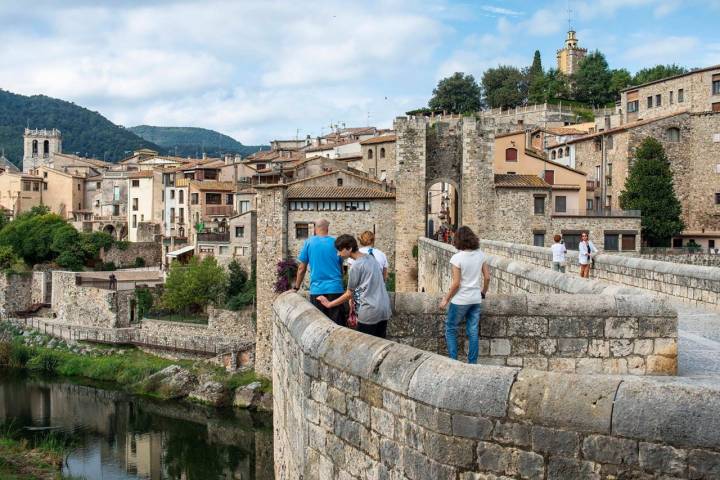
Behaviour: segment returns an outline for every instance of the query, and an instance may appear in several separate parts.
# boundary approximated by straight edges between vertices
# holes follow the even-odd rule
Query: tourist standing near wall
[[[482,302],[489,287],[490,277],[489,268],[485,261],[485,255],[479,248],[479,239],[469,227],[461,226],[455,235],[454,246],[460,251],[451,257],[450,262],[452,266],[452,280],[449,290],[440,303],[441,309],[449,305],[446,321],[446,340],[449,357],[457,360],[457,328],[460,321],[465,321],[468,340],[468,362],[472,364],[477,363],[479,348],[479,323],[482,307]],[[482,286],[480,280],[481,274],[483,279]]]
[[[375,247],[375,236],[373,232],[369,231],[364,231],[358,239],[361,246],[359,250],[360,253],[368,255],[374,258],[381,265],[384,280],[387,280],[388,276],[388,268],[389,264],[385,253]],[[347,259],[348,265],[352,266],[354,261],[351,257]]]
[[[311,303],[335,323],[342,326],[346,325],[348,312],[344,303],[340,303],[335,307],[329,308],[324,306],[317,298],[323,296],[330,300],[336,299],[342,295],[344,290],[342,275],[342,260],[338,257],[334,244],[335,238],[328,235],[329,231],[329,222],[325,219],[319,219],[315,225],[315,235],[306,240],[298,257],[299,265],[294,289],[299,290],[302,284],[309,265],[311,278],[310,287],[310,295]]]
[[[553,270],[565,273],[566,265],[566,256],[567,250],[562,240],[561,235],[556,234],[554,237],[554,243],[551,247],[552,255],[552,262]]]
[[[579,245],[579,255],[578,259],[580,266],[580,276],[584,278],[589,278],[589,272],[593,261],[592,257],[599,251],[589,239],[589,235],[586,231],[581,234],[581,241]]]

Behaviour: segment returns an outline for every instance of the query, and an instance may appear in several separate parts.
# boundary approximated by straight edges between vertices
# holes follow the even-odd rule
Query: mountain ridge
[[[233,138],[214,130],[200,127],[169,127],[145,125],[137,125],[127,129],[144,139],[167,149],[172,155],[197,157],[204,153],[212,157],[218,157],[225,153],[238,154],[246,156],[259,150],[264,146],[253,146],[245,145]]]

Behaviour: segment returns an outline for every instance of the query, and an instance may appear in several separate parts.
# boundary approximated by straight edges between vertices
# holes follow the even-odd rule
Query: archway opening
[[[451,242],[455,231],[458,225],[459,211],[458,191],[452,183],[440,181],[433,184],[427,189],[426,204],[426,236],[447,243]]]
[[[116,239],[115,234],[115,227],[112,225],[107,225],[103,228],[103,232],[104,232],[110,235],[115,239]]]

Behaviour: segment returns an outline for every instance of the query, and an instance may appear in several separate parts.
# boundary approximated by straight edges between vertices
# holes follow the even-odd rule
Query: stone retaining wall
[[[593,278],[620,285],[648,290],[654,293],[680,299],[687,302],[712,308],[720,308],[720,268],[689,265],[608,254],[601,254],[596,257],[595,265],[591,272]],[[481,249],[486,252],[528,264],[551,268],[551,252],[549,248],[520,245],[497,241],[481,240]],[[568,251],[568,273],[577,276],[579,271],[577,251]]]
[[[52,308],[58,318],[69,324],[94,327],[112,328],[129,327],[134,303],[134,290],[112,290],[87,286],[78,286],[76,280],[77,272],[52,271]]]
[[[32,274],[7,274],[0,271],[0,318],[6,318],[15,312],[25,310],[31,306],[31,293],[33,278]]]
[[[710,479],[720,475],[720,391],[702,384],[700,380],[621,376],[582,375],[460,363],[429,352],[336,326],[297,294],[287,292],[274,301],[273,369],[275,474],[277,479],[382,478],[421,480],[536,479],[560,480],[614,478],[655,478]]]
[[[677,371],[677,314],[665,300],[642,296],[617,297],[606,295],[518,295],[492,295],[484,302],[480,328],[479,363],[568,372],[646,375],[674,375]],[[445,311],[438,308],[440,296],[405,293],[394,295],[395,314],[388,326],[388,339],[443,355],[447,354],[444,333]],[[460,355],[466,360],[464,325],[458,329]]]
[[[208,307],[208,329],[217,335],[239,338],[255,341],[255,323],[253,318],[254,312],[254,308],[248,307],[235,311],[220,309]]]
[[[118,268],[135,266],[136,258],[143,258],[146,267],[154,266],[158,267],[162,265],[163,256],[162,247],[162,243],[156,242],[128,242],[123,250],[114,246],[108,250],[101,252],[100,257],[103,262],[113,262]]]
[[[696,253],[692,254],[688,253],[679,253],[675,254],[669,253],[649,253],[647,254],[634,254],[629,256],[639,257],[643,259],[660,261],[692,265],[701,266],[720,267],[720,254]]]

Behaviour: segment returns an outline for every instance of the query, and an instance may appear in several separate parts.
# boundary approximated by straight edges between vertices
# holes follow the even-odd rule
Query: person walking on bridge
[[[343,283],[342,260],[337,254],[334,243],[336,238],[329,236],[329,221],[323,218],[318,220],[315,224],[315,234],[305,241],[298,257],[299,264],[295,284],[295,291],[301,288],[308,266],[310,270],[310,302],[337,325],[346,326],[348,311],[344,303],[330,308],[324,306],[317,298],[323,296],[330,300],[334,300],[342,295],[345,290]]]
[[[586,232],[582,232],[581,237],[581,241],[578,248],[579,252],[578,260],[580,265],[580,276],[583,278],[589,278],[589,274],[591,266],[594,262],[593,258],[598,252],[597,248],[594,245],[589,239],[589,234]]]
[[[450,262],[452,266],[452,281],[449,290],[440,303],[440,308],[447,308],[445,328],[445,336],[449,357],[457,360],[457,331],[458,325],[461,321],[465,322],[468,341],[468,363],[476,364],[479,351],[479,325],[482,309],[482,303],[489,287],[490,274],[485,255],[479,248],[479,239],[469,227],[463,226],[457,230],[454,240],[454,245],[459,252],[451,257]]]

